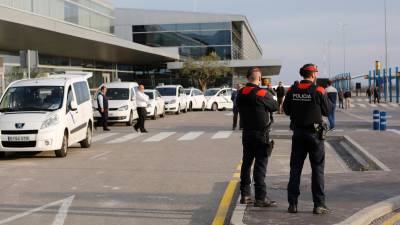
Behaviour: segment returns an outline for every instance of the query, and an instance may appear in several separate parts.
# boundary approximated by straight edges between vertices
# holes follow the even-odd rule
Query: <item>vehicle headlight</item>
[[[42,123],[41,128],[42,129],[44,129],[51,126],[55,125],[59,123],[59,118],[57,114],[52,114]]]
[[[125,105],[119,108],[118,107],[118,111],[124,111],[128,110],[128,105]]]

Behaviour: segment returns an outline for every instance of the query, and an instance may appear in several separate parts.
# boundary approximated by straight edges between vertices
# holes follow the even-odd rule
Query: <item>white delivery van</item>
[[[109,107],[108,122],[123,122],[127,124],[127,126],[132,126],[134,121],[138,118],[136,100],[136,91],[139,85],[135,82],[113,82],[101,85],[98,90],[95,94],[93,102],[93,108],[95,120],[99,120],[101,116],[98,110],[97,96],[100,91],[102,86],[105,85],[107,89],[106,95],[109,101]]]
[[[213,88],[206,90],[205,94],[204,95],[207,100],[207,106],[206,108],[213,111],[229,109],[233,109],[233,103],[231,99],[231,97],[233,89],[229,88]]]
[[[155,88],[161,95],[165,102],[165,111],[174,113],[179,114],[180,114],[182,110],[185,114],[188,110],[188,106],[187,97],[184,88],[180,85],[167,85],[163,86],[159,86]]]
[[[67,155],[68,147],[79,142],[82,148],[90,148],[93,128],[93,117],[91,97],[87,79],[91,77],[93,73],[79,72],[67,72],[63,74],[51,75],[46,78],[29,79],[16,81],[10,84],[1,98],[0,105],[0,124],[1,136],[0,151],[3,155],[7,152],[40,151],[55,151],[56,157],[64,157]]]

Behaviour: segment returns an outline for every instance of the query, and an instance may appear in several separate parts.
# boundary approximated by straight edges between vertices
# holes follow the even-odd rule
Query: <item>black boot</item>
[[[254,203],[254,200],[250,197],[252,196],[244,196],[242,195],[240,200],[240,204],[250,204]]]
[[[321,206],[314,206],[313,213],[316,214],[327,214],[329,213],[329,209],[324,205],[319,205]]]
[[[275,201],[273,201],[268,198],[264,199],[266,200],[256,200],[254,204],[254,207],[275,207],[277,206],[277,202]]]
[[[297,213],[298,212],[297,207],[297,205],[295,204],[290,204],[288,208],[288,213]]]

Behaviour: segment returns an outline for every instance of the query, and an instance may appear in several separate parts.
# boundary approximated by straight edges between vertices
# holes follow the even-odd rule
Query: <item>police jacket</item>
[[[318,124],[323,122],[322,116],[326,116],[330,113],[331,105],[328,99],[324,88],[317,86],[311,81],[303,80],[296,86],[292,86],[288,91],[286,95],[285,100],[283,104],[283,108],[286,115],[290,116],[292,129],[299,128],[310,128],[314,127],[314,124]]]
[[[278,103],[273,99],[271,94],[266,90],[261,89],[256,84],[248,83],[245,87],[239,90],[237,97],[236,102],[238,108],[244,131],[265,131],[268,129],[270,118],[270,113],[277,111],[278,107]]]

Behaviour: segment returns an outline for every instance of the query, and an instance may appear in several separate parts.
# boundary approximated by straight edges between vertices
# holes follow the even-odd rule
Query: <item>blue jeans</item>
[[[334,106],[333,105],[332,110],[328,116],[329,124],[329,128],[332,129],[335,127],[335,114],[336,106]]]

